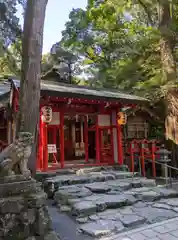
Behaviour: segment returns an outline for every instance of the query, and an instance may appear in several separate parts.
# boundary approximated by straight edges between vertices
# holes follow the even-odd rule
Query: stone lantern
[[[160,149],[156,152],[157,156],[159,157],[158,162],[160,162],[162,171],[162,176],[165,180],[166,181],[166,185],[168,184],[168,180],[169,176],[168,171],[169,173],[168,164],[170,161],[171,163],[171,158],[170,160],[169,156],[171,152],[166,149],[165,148],[163,144]]]

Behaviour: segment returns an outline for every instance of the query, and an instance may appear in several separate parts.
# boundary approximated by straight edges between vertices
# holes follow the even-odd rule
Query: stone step
[[[35,178],[38,181],[43,182],[48,178],[49,178],[61,175],[68,175],[70,174],[83,175],[87,173],[95,172],[108,171],[114,170],[115,171],[128,171],[128,167],[126,165],[118,166],[120,165],[115,165],[113,166],[101,166],[91,167],[85,166],[87,167],[81,168],[59,169],[54,171],[42,172],[37,172]]]
[[[125,178],[123,179],[108,180],[103,182],[96,182],[88,184],[85,183],[59,187],[55,193],[54,198],[61,212],[67,212],[68,215],[75,218],[80,233],[89,235],[94,238],[101,237],[107,235],[114,235],[118,233],[167,219],[173,218],[178,216],[178,191],[161,186],[160,187],[155,185],[155,181],[143,178]]]
[[[106,182],[110,180],[125,179],[132,179],[133,184],[138,185],[141,183],[136,181],[138,180],[132,177],[134,177],[138,175],[138,173],[134,173],[134,176],[132,173],[123,171],[110,170],[110,171],[93,172],[85,173],[85,172],[80,175],[72,174],[65,175],[61,175],[53,177],[47,178],[44,182],[44,189],[48,196],[49,197],[53,196],[54,192],[56,192],[57,191],[59,187],[64,186],[76,185],[81,184],[88,184],[98,182]],[[155,185],[155,181],[153,180],[149,180],[152,181]]]
[[[133,205],[135,203],[139,201],[147,201],[151,202],[162,199],[178,197],[178,193],[174,190],[170,189],[155,187],[150,187],[132,188],[128,190],[124,190],[124,188],[117,188],[119,189],[114,188],[114,191],[111,187],[108,192],[102,193],[104,192],[97,193],[90,191],[86,186],[80,187],[82,186],[72,186],[67,188],[64,187],[59,189],[55,194],[54,198],[56,202],[59,206],[68,206],[68,208],[72,213],[74,215],[78,217],[85,217],[89,215],[93,214],[97,212],[101,212],[107,209],[118,208],[125,206]],[[103,187],[100,188],[103,189]]]

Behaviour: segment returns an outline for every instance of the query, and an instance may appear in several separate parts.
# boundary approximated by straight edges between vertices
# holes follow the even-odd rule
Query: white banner
[[[48,151],[49,155],[51,153],[57,153],[57,149],[55,144],[48,144]]]

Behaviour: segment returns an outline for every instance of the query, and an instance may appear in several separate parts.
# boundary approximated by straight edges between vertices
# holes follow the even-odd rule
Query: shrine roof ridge
[[[60,97],[83,97],[87,96],[88,97],[97,99],[116,100],[124,100],[138,102],[148,102],[149,100],[145,98],[138,96],[126,93],[121,92],[115,89],[98,88],[94,88],[85,86],[56,82],[44,80],[42,80],[41,83],[41,90],[44,95],[46,95],[50,93],[50,95],[58,97],[60,92]],[[20,80],[18,79],[11,79],[9,80],[13,83],[15,87],[19,88],[20,86]]]

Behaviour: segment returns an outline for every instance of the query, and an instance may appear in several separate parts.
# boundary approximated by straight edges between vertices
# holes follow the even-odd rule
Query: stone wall
[[[0,184],[0,239],[9,240],[56,240],[58,239],[56,235],[52,230],[51,225],[51,220],[48,213],[48,209],[46,205],[46,194],[42,191],[40,186],[36,182],[35,180],[22,180],[14,182],[9,180],[5,182]]]

